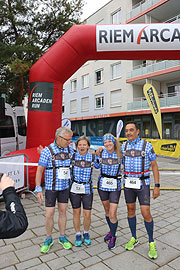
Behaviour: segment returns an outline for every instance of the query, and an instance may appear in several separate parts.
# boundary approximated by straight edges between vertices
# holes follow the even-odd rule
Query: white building
[[[116,135],[116,124],[120,118],[125,123],[130,120],[134,120],[138,122],[142,137],[158,138],[158,133],[153,119],[147,103],[143,94],[143,84],[150,83],[154,85],[160,97],[160,102],[162,115],[163,131],[163,138],[171,138],[180,139],[180,60],[154,61],[144,59],[136,61],[124,60],[89,61],[82,66],[64,85],[63,104],[64,111],[61,118],[69,118],[72,122],[72,129],[80,135],[95,136],[101,136],[108,131]],[[112,24],[149,23],[180,22],[180,0],[145,0],[141,1],[137,0],[111,0],[99,10],[87,18],[86,24]],[[121,135],[124,136],[124,130]]]

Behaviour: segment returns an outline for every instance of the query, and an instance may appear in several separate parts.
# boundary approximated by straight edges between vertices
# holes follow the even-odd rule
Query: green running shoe
[[[132,236],[128,243],[126,243],[125,248],[127,250],[132,250],[135,246],[136,245],[139,243],[138,239],[136,239],[133,237]]]
[[[157,257],[156,242],[154,241],[155,242],[150,242],[149,245],[149,253],[148,254],[151,259],[156,259]]]
[[[63,249],[67,249],[67,250],[72,248],[72,244],[67,240],[66,236],[62,236],[64,237],[59,237],[59,243],[65,248]]]
[[[41,247],[40,252],[43,253],[47,253],[52,245],[53,245],[54,242],[53,242],[52,238],[47,238],[49,239],[46,239],[43,246]]]

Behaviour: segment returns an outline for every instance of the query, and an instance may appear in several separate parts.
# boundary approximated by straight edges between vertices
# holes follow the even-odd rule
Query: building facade
[[[77,134],[91,136],[103,136],[104,133],[110,132],[116,135],[116,123],[121,119],[125,123],[131,120],[138,122],[142,138],[159,138],[158,132],[150,110],[143,93],[143,85],[150,82],[156,89],[160,98],[160,102],[162,117],[163,139],[180,139],[180,60],[158,60],[154,61],[143,59],[134,61],[126,60],[108,60],[88,61],[64,84],[63,99],[63,113],[62,118],[69,118],[72,123],[72,130]],[[108,24],[153,23],[173,23],[180,22],[180,0],[145,0],[141,1],[137,0],[112,0],[88,18],[85,23],[88,24]],[[121,135],[124,136],[124,129]]]

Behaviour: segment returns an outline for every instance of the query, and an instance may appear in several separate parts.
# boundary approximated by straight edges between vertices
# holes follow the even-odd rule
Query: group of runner
[[[36,175],[36,186],[35,190],[39,203],[42,204],[43,198],[41,183],[44,169],[45,169],[45,196],[46,218],[46,239],[40,251],[44,253],[48,252],[53,243],[52,233],[54,225],[54,218],[56,199],[58,203],[58,224],[60,233],[59,242],[66,249],[72,248],[72,244],[68,240],[65,235],[66,221],[66,213],[69,197],[73,210],[73,222],[76,233],[75,242],[75,246],[87,245],[91,245],[91,240],[89,232],[91,221],[91,212],[93,200],[93,167],[100,170],[97,184],[98,192],[104,208],[106,220],[109,228],[109,233],[103,239],[107,243],[110,250],[116,247],[116,233],[118,225],[117,210],[121,192],[121,186],[124,185],[125,198],[128,211],[128,221],[132,236],[130,240],[124,247],[128,250],[132,250],[138,242],[136,234],[136,198],[138,198],[145,225],[149,238],[149,257],[153,259],[157,259],[156,243],[153,238],[153,229],[154,223],[150,211],[150,166],[152,166],[155,184],[153,195],[154,200],[160,195],[159,173],[155,154],[151,144],[139,138],[139,130],[135,122],[128,122],[125,127],[125,133],[128,140],[120,147],[118,140],[111,134],[105,134],[103,137],[103,143],[104,147],[99,148],[95,153],[89,153],[90,143],[89,138],[84,136],[79,137],[76,143],[76,151],[70,145],[73,133],[68,127],[62,127],[56,130],[55,138],[54,142],[42,150],[40,157]],[[81,203],[83,206],[83,224],[84,230],[82,235],[80,231]],[[123,170],[123,177],[121,176]]]

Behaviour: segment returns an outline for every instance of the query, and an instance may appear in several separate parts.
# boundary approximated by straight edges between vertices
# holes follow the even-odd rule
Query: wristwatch
[[[38,192],[42,192],[42,187],[40,186],[36,186],[34,192],[36,195]]]
[[[160,184],[158,183],[153,186],[157,187],[160,187]]]

